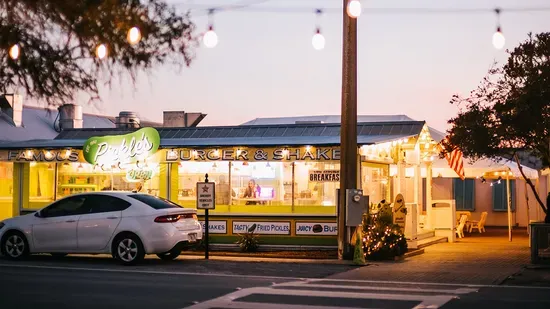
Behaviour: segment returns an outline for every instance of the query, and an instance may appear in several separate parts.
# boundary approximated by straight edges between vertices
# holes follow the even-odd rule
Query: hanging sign
[[[340,180],[340,171],[338,170],[310,170],[309,173],[309,181],[312,182],[339,182]]]
[[[160,136],[157,130],[153,128],[143,128],[127,135],[91,137],[85,143],[83,149],[83,154],[86,161],[91,164],[106,165],[110,166],[114,164],[120,163],[124,164],[133,163],[144,160],[156,152],[160,145]]]
[[[211,182],[198,182],[196,190],[197,194],[197,209],[215,209],[215,183]]]
[[[137,182],[146,181],[152,179],[153,174],[153,170],[151,169],[143,168],[145,169],[133,168],[135,169],[131,169],[126,172],[126,180],[130,182]]]

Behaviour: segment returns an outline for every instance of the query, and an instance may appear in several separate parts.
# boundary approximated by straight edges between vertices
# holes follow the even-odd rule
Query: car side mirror
[[[42,215],[40,211],[35,212],[35,215],[33,216],[40,218],[42,218]]]

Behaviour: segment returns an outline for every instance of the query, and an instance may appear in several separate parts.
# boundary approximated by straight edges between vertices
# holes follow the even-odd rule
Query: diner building
[[[289,118],[259,118],[238,126],[196,126],[206,115],[200,113],[164,112],[164,123],[143,122],[132,112],[121,112],[119,117],[105,117],[82,114],[76,105],[63,105],[47,122],[32,116],[36,109],[23,109],[23,120],[18,127],[10,122],[13,132],[36,126],[35,122],[44,121],[56,131],[52,136],[31,135],[7,141],[2,135],[0,142],[0,220],[34,211],[70,194],[107,190],[139,191],[168,199],[186,207],[197,208],[197,182],[208,180],[215,183],[215,209],[210,211],[209,230],[214,243],[232,243],[255,222],[263,244],[336,246],[337,192],[340,174],[340,116],[293,117]],[[408,211],[405,230],[411,248],[424,240],[455,241],[457,189],[456,176],[446,165],[433,165],[439,162],[437,144],[443,137],[442,133],[429,127],[424,121],[415,121],[403,115],[390,116],[358,116],[357,143],[358,189],[362,189],[373,206],[384,200],[392,203],[397,194],[403,194]],[[198,209],[199,219],[204,220],[204,212]]]

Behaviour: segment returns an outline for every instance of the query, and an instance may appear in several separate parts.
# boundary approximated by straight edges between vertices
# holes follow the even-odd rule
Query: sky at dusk
[[[341,86],[342,14],[338,11],[327,11],[320,19],[321,30],[326,40],[326,48],[321,51],[314,50],[311,43],[317,19],[314,13],[315,8],[340,8],[342,0],[270,0],[254,7],[311,8],[311,13],[266,13],[234,10],[214,14],[214,26],[220,41],[215,48],[209,49],[202,46],[196,52],[196,60],[180,72],[169,66],[157,68],[152,75],[141,75],[135,90],[129,82],[114,83],[113,89],[102,91],[104,103],[98,108],[85,107],[85,111],[115,115],[121,110],[133,110],[148,120],[162,121],[162,110],[180,110],[209,114],[200,125],[236,125],[257,117],[271,117],[340,114]],[[446,120],[457,114],[457,108],[449,103],[453,93],[466,94],[476,87],[494,61],[503,62],[507,57],[504,50],[495,50],[490,40],[496,28],[496,15],[491,10],[498,6],[502,8],[501,20],[502,30],[506,38],[506,48],[511,48],[526,39],[528,32],[550,31],[550,11],[533,12],[507,12],[505,8],[522,7],[550,7],[547,0],[384,0],[361,1],[366,10],[358,21],[358,114],[405,114],[417,120],[425,120],[432,126],[444,131],[447,127]],[[431,13],[415,14],[399,12],[369,13],[368,8],[438,8],[442,9],[487,8],[487,13]],[[184,12],[189,7],[226,5],[238,2],[227,0],[168,0]],[[208,20],[204,10],[193,10],[197,31],[204,31]]]

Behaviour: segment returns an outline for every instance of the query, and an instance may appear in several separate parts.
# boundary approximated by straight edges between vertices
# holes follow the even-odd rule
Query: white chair
[[[468,215],[462,215],[460,219],[459,223],[455,230],[456,233],[459,238],[463,238],[464,236],[464,227],[466,223],[468,217],[466,216]]]
[[[485,232],[485,228],[484,228],[488,213],[489,212],[482,212],[480,221],[474,220],[470,222],[469,231],[471,233],[473,229],[477,228],[479,233]]]

